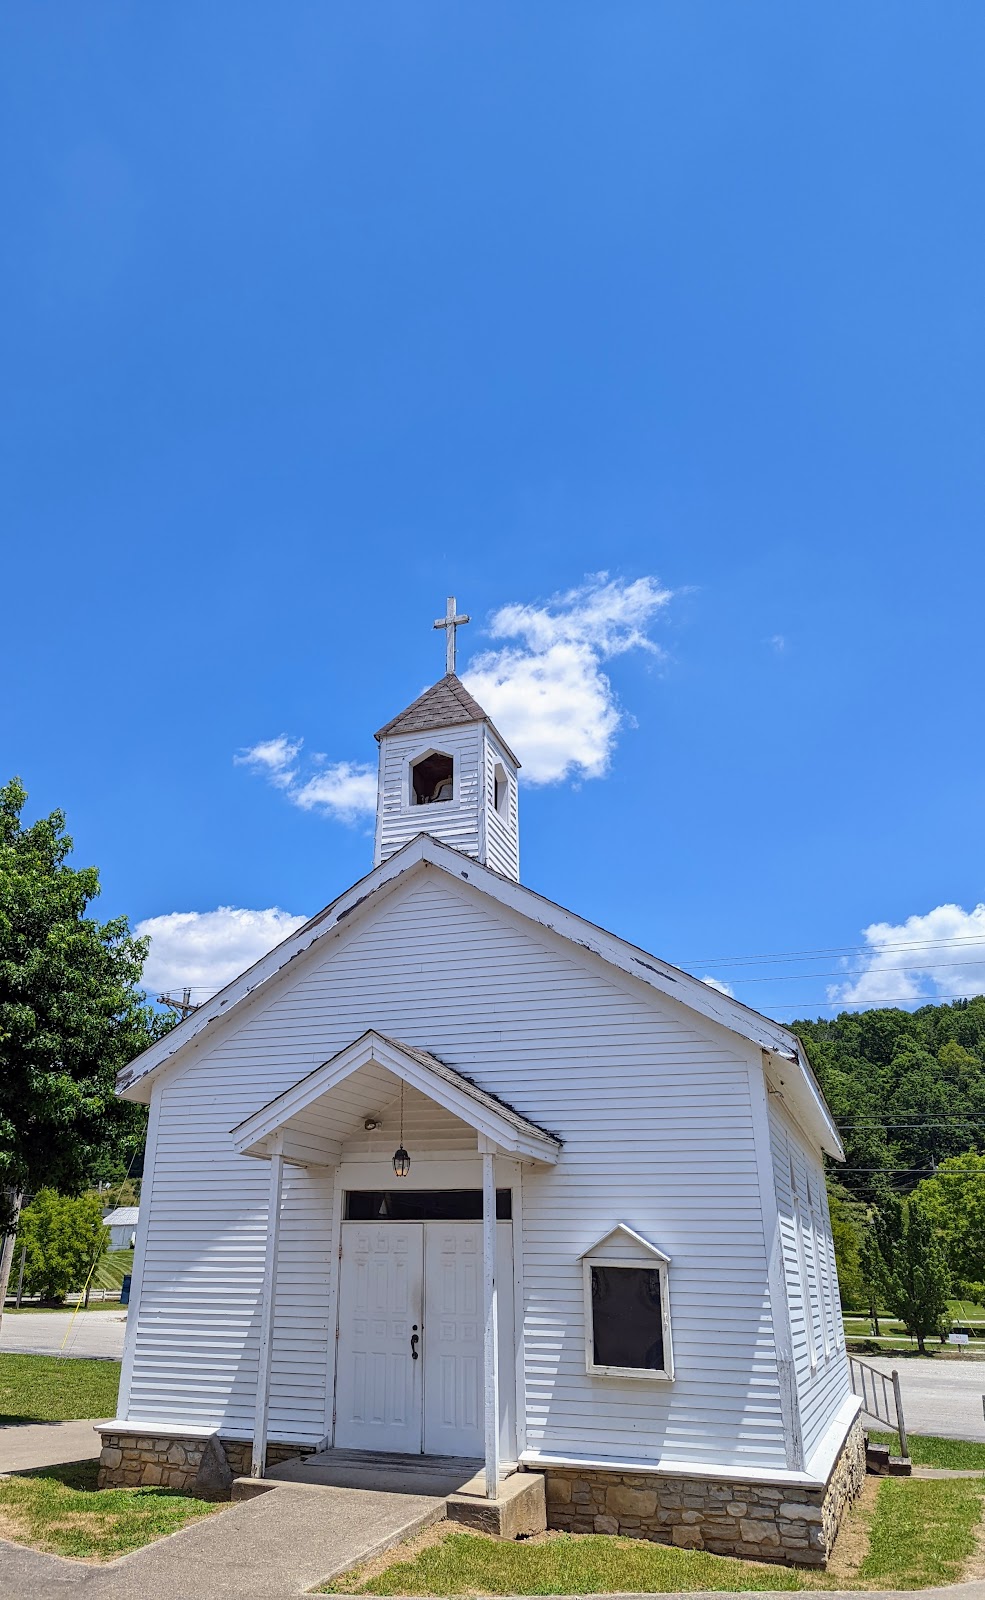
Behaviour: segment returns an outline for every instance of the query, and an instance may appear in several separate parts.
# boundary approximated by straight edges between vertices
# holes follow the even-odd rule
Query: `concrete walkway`
[[[100,1441],[95,1429],[95,1423],[87,1420],[52,1423],[9,1424],[0,1428],[0,1474],[93,1459],[99,1455]]]
[[[444,1515],[444,1498],[345,1489],[286,1485],[231,1507],[157,1543],[102,1567],[39,1554],[0,1540],[0,1600],[55,1600],[80,1590],[90,1600],[146,1600],[149,1595],[167,1596],[167,1600],[293,1600],[347,1567],[409,1537]]]
[[[0,1353],[37,1354],[122,1359],[127,1313],[116,1306],[113,1310],[80,1312],[74,1318],[71,1311],[5,1313],[0,1321]]]

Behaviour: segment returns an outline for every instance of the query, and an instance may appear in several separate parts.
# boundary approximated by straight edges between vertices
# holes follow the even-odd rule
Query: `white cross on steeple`
[[[469,623],[471,617],[467,614],[456,614],[456,597],[448,597],[446,601],[446,616],[434,621],[433,628],[446,630],[446,674],[454,674],[456,670],[456,630],[458,626]]]

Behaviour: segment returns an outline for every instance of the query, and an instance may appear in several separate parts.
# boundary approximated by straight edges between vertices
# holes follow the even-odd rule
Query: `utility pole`
[[[183,1021],[199,1007],[190,1000],[191,989],[187,986],[183,988],[181,1001],[166,993],[157,997],[158,1003],[170,1008],[178,1013],[179,1020]]]

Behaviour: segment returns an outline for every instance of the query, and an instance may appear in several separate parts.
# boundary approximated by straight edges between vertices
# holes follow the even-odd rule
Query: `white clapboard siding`
[[[377,862],[385,861],[419,832],[426,832],[476,859],[480,853],[480,815],[483,726],[477,722],[431,732],[384,736],[380,748],[380,783]],[[454,759],[454,799],[425,806],[409,804],[409,765],[431,750],[439,750]]]
[[[417,834],[424,831],[517,881],[520,874],[516,765],[497,742],[486,724],[479,722],[421,733],[387,735],[381,740],[377,829],[376,864],[386,860]],[[441,750],[454,760],[454,799],[426,806],[410,804],[410,765],[432,750]],[[499,762],[509,780],[509,800],[504,816],[495,807],[495,768]]]
[[[785,1467],[785,1457],[748,1075],[760,1052],[481,895],[424,865],[383,900],[354,911],[337,938],[297,959],[161,1083],[159,1136],[146,1199],[151,1208],[135,1342],[130,1418],[207,1425],[246,1438],[252,1425],[269,1168],[265,1162],[234,1155],[228,1130],[370,1028],[430,1051],[566,1141],[555,1169],[526,1168],[522,1182],[526,1447],[544,1454],[684,1462],[712,1468]],[[290,1169],[287,1178],[273,1365],[271,1435],[315,1444],[325,1436],[329,1345],[327,1265],[331,1257],[332,1173]],[[676,1379],[672,1384],[587,1375],[581,1254],[621,1220],[669,1255]],[[441,1117],[419,1120],[420,1107],[407,1096],[415,1120],[409,1137],[440,1138]],[[383,1110],[387,1153],[393,1141],[393,1102]]]
[[[771,1096],[769,1111],[771,1145],[805,1457],[807,1464],[844,1399],[851,1393],[824,1175],[820,1159],[778,1101]]]
[[[484,809],[486,842],[485,862],[489,867],[515,880],[519,880],[519,842],[517,777],[515,766],[487,731],[484,741],[485,793]],[[498,763],[507,775],[509,792],[505,816],[498,813],[495,803],[495,770]]]

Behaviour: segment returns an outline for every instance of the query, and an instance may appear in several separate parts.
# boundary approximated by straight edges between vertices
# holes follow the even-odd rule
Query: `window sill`
[[[649,1382],[673,1382],[673,1372],[664,1369],[628,1368],[612,1366],[601,1366],[589,1364],[586,1370],[590,1376]]]

